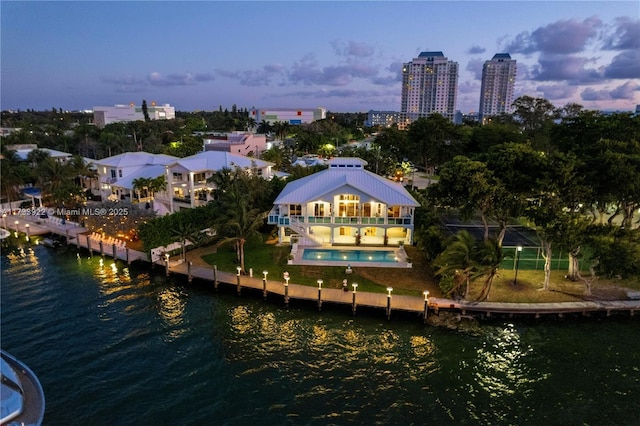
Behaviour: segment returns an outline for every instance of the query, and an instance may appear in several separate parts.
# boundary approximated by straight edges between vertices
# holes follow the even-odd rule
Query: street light
[[[517,283],[517,279],[518,271],[519,266],[520,254],[522,251],[523,247],[521,246],[517,246],[516,253],[515,273],[514,282],[514,287]]]

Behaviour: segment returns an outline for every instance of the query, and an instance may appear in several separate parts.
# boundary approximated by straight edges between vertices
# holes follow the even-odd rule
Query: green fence
[[[517,265],[518,269],[523,270],[543,270],[545,261],[542,255],[542,247],[522,247],[522,251],[518,252],[516,247],[503,247],[504,260],[501,264],[501,268],[515,270]],[[567,270],[569,264],[568,253],[559,252],[552,252],[551,270]]]

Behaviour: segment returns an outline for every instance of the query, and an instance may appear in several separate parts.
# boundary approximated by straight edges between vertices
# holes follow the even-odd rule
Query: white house
[[[267,223],[279,225],[279,243],[290,242],[293,235],[303,240],[302,245],[343,244],[382,244],[397,245],[401,243],[411,244],[413,240],[414,222],[414,209],[420,205],[402,185],[363,169],[367,162],[358,158],[347,158],[343,157],[330,160],[328,169],[288,183],[274,202],[274,207],[269,214]]]
[[[169,212],[174,212],[186,208],[191,208],[203,205],[212,200],[211,192],[216,186],[206,181],[217,172],[223,169],[229,169],[240,168],[249,170],[254,174],[270,180],[274,174],[272,163],[223,151],[206,151],[181,159],[177,159],[166,166],[167,192],[156,194],[156,200],[161,202],[167,206]]]
[[[177,157],[161,154],[154,154],[143,152],[127,152],[100,160],[95,161],[97,168],[101,195],[103,200],[128,200],[133,201],[136,196],[133,189],[133,180],[140,178],[155,178],[166,173],[166,165],[174,162],[179,159]],[[166,210],[160,205],[154,205],[160,214],[166,213]]]

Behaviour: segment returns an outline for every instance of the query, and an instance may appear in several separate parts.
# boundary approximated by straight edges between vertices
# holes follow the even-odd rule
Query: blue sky
[[[322,107],[338,112],[400,109],[400,67],[423,51],[441,51],[451,60],[460,63],[457,109],[465,113],[478,110],[482,64],[496,53],[506,52],[519,62],[515,94],[547,98],[558,107],[574,101],[590,109],[633,110],[640,101],[640,7],[638,2],[448,1],[342,1],[187,2],[165,1],[115,2],[2,1],[0,5],[1,25],[1,81],[0,104],[1,109],[90,109],[95,106],[148,102],[169,103],[179,111],[208,110],[232,107]]]

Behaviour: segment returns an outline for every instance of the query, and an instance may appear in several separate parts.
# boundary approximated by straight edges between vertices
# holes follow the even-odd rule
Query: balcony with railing
[[[413,224],[413,219],[411,216],[399,217],[371,217],[349,216],[342,216],[338,217],[330,216],[298,216],[278,215],[273,209],[268,216],[268,223],[281,226],[287,226],[291,224],[291,218],[300,223],[305,223],[310,226],[327,224],[328,225],[334,224],[339,225],[366,225],[370,226],[381,225],[402,225],[404,226]]]

